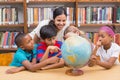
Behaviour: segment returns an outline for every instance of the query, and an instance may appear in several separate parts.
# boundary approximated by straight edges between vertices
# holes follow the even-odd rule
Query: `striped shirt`
[[[38,44],[37,51],[37,59],[38,63],[43,56],[48,46],[47,46],[45,42],[41,42]],[[62,56],[60,51],[58,52],[50,53],[49,51],[48,58],[49,58],[57,55],[60,59]],[[60,41],[56,41],[54,45],[55,46],[59,47],[60,48],[61,48],[62,42]]]

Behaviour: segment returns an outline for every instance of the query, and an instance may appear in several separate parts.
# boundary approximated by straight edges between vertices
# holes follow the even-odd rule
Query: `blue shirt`
[[[32,49],[33,54],[23,50],[20,48],[18,48],[18,49],[14,55],[14,57],[10,65],[11,66],[17,66],[18,67],[23,66],[22,62],[26,60],[31,61],[33,59],[31,58],[36,58],[36,54],[37,50],[36,52],[37,46],[35,43],[34,47],[33,51]]]

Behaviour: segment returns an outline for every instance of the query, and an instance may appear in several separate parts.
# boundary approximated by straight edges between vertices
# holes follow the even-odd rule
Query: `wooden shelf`
[[[4,25],[0,25],[0,28],[7,28],[5,27],[10,28],[16,28],[20,27],[23,28],[24,26],[24,24],[6,24]]]
[[[16,48],[0,48],[0,51],[3,52],[14,52],[18,49]]]
[[[74,0],[62,0],[64,1],[56,0],[57,1],[53,0],[48,0],[44,1],[30,1],[27,3],[54,3],[58,2],[56,3],[60,2],[62,3],[65,2],[63,3],[73,2],[77,2]]]
[[[80,27],[89,27],[87,26],[92,27],[99,27],[104,25],[108,25],[106,24],[80,24]]]
[[[0,1],[0,5],[4,5],[13,4],[23,4],[23,1]]]
[[[93,2],[97,3],[95,2],[100,3],[113,3],[120,2],[120,1],[107,1],[95,0],[86,1],[84,0],[78,0],[78,2],[83,2],[87,3],[85,2],[90,3],[95,3]]]
[[[115,24],[117,23],[113,24],[80,24],[80,27],[100,27],[106,25],[115,25],[116,27],[120,27],[120,24]]]
[[[38,24],[30,24],[29,27],[32,28],[30,27],[34,28],[38,26]]]
[[[114,25],[117,27],[120,27],[120,24],[115,23]]]

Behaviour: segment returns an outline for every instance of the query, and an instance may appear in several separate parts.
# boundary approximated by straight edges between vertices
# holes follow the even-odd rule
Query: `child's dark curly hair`
[[[18,46],[16,47],[20,47],[23,43],[23,38],[27,35],[24,33],[20,33],[16,35],[15,40],[15,44]]]

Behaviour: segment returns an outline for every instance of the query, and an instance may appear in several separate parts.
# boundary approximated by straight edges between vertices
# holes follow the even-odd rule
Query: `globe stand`
[[[78,69],[79,68],[75,68],[71,69],[66,70],[66,72],[64,72],[68,75],[73,76],[79,76],[84,74],[84,72],[83,71]]]

